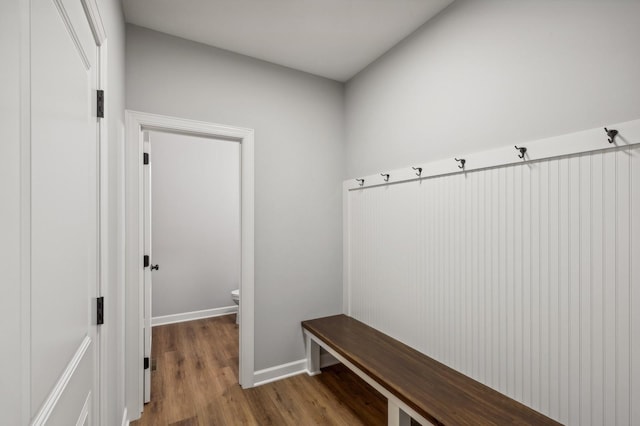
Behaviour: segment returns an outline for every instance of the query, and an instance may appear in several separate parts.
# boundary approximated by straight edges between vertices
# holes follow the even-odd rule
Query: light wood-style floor
[[[142,419],[131,424],[136,426],[251,425],[294,425],[298,426],[325,425],[386,425],[386,399],[342,365],[337,365],[324,369],[322,374],[312,377],[303,374],[255,388],[244,390],[238,385],[238,329],[234,314],[220,317],[155,327],[153,329],[152,377],[151,402],[145,405]]]

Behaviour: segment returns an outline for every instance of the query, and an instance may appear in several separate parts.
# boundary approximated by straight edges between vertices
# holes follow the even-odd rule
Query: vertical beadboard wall
[[[350,190],[347,195],[347,313],[479,381],[563,423],[573,425],[640,425],[640,146],[635,146],[446,176]]]

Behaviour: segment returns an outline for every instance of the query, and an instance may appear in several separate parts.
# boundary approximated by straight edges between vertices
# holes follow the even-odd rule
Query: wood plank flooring
[[[346,368],[340,364],[323,369],[323,374],[312,377],[303,374],[255,388],[244,390],[238,385],[238,329],[234,314],[208,319],[154,327],[152,362],[156,367],[152,374],[151,402],[146,404],[141,419],[131,424],[137,426],[160,425],[183,426],[241,425],[290,425],[303,426],[310,425],[385,425],[387,420],[386,401],[381,395]]]

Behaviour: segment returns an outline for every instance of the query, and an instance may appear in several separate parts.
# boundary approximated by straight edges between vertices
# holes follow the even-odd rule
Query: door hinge
[[[149,369],[150,363],[149,357],[144,357],[143,365],[145,370],[148,369]]]
[[[148,255],[144,255],[143,261],[145,269],[147,267],[149,267],[150,263],[150,259]]]
[[[100,118],[104,118],[104,90],[97,90],[97,117]]]
[[[104,324],[104,297],[98,297],[96,300],[96,325],[100,325]]]
[[[143,153],[143,164],[147,165],[148,163],[149,165],[149,154],[147,153]]]

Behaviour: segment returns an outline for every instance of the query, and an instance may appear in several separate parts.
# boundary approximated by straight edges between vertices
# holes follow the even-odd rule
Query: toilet
[[[231,291],[231,296],[235,304],[239,306],[240,293],[239,295],[240,290],[238,289]],[[239,310],[238,313],[236,315],[236,324],[239,324]]]

